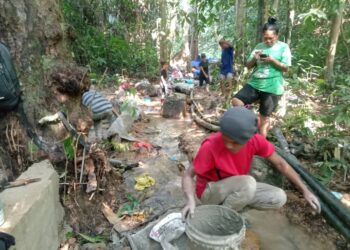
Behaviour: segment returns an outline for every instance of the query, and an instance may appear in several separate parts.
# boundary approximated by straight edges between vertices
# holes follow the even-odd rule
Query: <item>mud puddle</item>
[[[244,213],[244,217],[248,220],[251,225],[251,230],[256,233],[260,241],[261,250],[324,250],[330,250],[335,249],[334,245],[329,241],[328,244],[322,243],[313,237],[296,225],[291,224],[286,217],[277,211],[270,210],[270,211],[250,210]]]

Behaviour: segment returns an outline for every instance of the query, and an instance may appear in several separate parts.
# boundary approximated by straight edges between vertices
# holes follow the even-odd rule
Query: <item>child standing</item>
[[[220,78],[221,80],[220,85],[222,93],[222,95],[226,97],[225,98],[227,101],[229,99],[232,91],[233,85],[234,67],[233,69],[234,59],[234,50],[232,44],[224,39],[219,40],[219,44],[222,50],[221,60],[220,71]]]
[[[162,94],[163,95],[161,97],[163,101],[166,95],[167,96],[169,93],[167,84],[168,74],[168,69],[169,65],[168,63],[163,61],[162,63],[161,61],[161,79],[160,83]]]
[[[199,78],[200,86],[201,88],[203,85],[204,80],[208,85],[210,81],[209,76],[209,65],[205,54],[201,54],[201,61],[199,65],[200,67],[200,74]]]

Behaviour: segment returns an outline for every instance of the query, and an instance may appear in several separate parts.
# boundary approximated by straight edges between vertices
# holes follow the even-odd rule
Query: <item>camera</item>
[[[266,54],[260,54],[260,58],[267,58],[269,56]]]

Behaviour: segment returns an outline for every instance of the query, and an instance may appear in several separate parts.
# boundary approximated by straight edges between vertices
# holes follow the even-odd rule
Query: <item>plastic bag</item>
[[[185,231],[185,224],[182,220],[182,217],[181,213],[171,213],[164,218],[152,228],[152,229],[149,236],[154,240],[160,243],[163,249],[168,250],[175,250],[178,248],[174,246],[170,243],[170,242],[181,237],[181,236]]]

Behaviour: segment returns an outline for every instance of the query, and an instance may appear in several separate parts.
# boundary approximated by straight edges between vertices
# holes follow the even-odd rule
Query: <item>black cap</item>
[[[230,138],[239,144],[243,145],[255,134],[257,133],[257,116],[253,112],[249,110],[244,107],[232,107],[226,111],[220,121],[220,130],[222,134]]]

